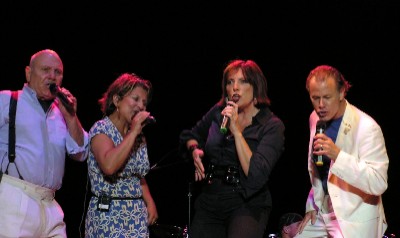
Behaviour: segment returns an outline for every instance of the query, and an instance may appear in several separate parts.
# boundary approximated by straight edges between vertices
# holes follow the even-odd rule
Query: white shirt
[[[19,90],[19,95],[16,112],[16,144],[15,151],[16,153],[15,164],[9,162],[8,155],[9,119],[9,106],[11,91],[7,90],[0,91],[0,167],[4,174],[9,163],[8,173],[10,175],[18,178],[19,176],[15,166],[16,165],[20,173],[24,180],[40,186],[52,189],[57,190],[61,187],[64,174],[65,160],[66,154],[74,154],[87,150],[83,154],[80,160],[82,161],[86,159],[88,147],[88,134],[84,130],[84,145],[79,147],[69,134],[67,126],[59,108],[53,103],[46,113],[43,109],[38,100],[34,91],[25,84],[22,90]]]

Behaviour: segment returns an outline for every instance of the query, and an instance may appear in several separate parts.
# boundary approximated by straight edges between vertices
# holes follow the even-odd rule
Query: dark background
[[[267,78],[273,111],[282,119],[286,126],[286,150],[273,172],[270,181],[274,204],[268,227],[268,233],[276,232],[278,217],[285,212],[296,212],[304,214],[305,202],[310,186],[307,169],[308,117],[312,109],[305,86],[305,80],[310,70],[319,64],[329,64],[338,68],[353,85],[347,97],[349,101],[372,116],[382,127],[390,160],[389,173],[389,188],[382,196],[389,228],[386,232],[400,235],[399,192],[399,161],[397,117],[398,111],[399,56],[400,4],[395,1],[361,1],[241,1],[188,1],[179,3],[172,1],[157,2],[121,1],[77,2],[67,1],[2,1],[0,12],[1,51],[0,64],[0,89],[20,89],[25,81],[24,67],[29,64],[30,56],[38,50],[49,48],[58,52],[64,63],[64,86],[78,98],[78,114],[85,129],[89,130],[92,124],[102,116],[97,101],[110,83],[123,72],[133,72],[152,81],[154,89],[154,97],[148,109],[157,120],[156,124],[147,126],[144,130],[147,138],[151,165],[159,165],[148,174],[147,179],[158,208],[160,224],[183,227],[188,224],[191,204],[196,196],[197,186],[192,184],[193,178],[192,162],[177,156],[178,137],[181,130],[189,128],[220,98],[222,71],[229,60],[238,58],[255,60],[263,70]],[[79,230],[83,231],[84,215],[87,198],[87,164],[67,160],[63,188],[55,196],[63,208],[69,237],[80,237]]]

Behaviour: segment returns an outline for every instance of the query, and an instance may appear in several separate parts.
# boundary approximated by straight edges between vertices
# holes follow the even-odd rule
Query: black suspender
[[[11,163],[14,163],[15,159],[15,123],[16,109],[18,97],[18,92],[16,91],[12,91],[12,94],[10,98],[9,113],[9,143],[8,147],[9,151],[8,155],[10,164]]]
[[[12,91],[11,98],[10,96],[9,115],[9,144],[8,148],[9,150],[8,154],[9,162],[6,169],[5,174],[8,174],[8,168],[10,163],[15,163],[15,157],[16,157],[15,152],[15,123],[16,111],[18,96],[18,91]],[[20,179],[23,180],[23,177],[21,176],[16,164],[15,165]]]

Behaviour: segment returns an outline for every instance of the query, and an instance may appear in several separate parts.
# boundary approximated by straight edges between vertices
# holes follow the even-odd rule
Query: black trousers
[[[237,191],[233,185],[228,185],[218,179],[214,179],[212,184],[203,187],[203,190],[196,199],[194,208],[195,210],[194,215],[190,229],[190,238],[262,238],[264,234],[271,209],[270,207],[256,207],[246,203],[241,195]]]

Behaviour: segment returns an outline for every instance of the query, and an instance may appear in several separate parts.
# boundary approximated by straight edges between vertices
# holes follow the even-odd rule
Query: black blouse
[[[245,139],[253,153],[250,162],[249,172],[247,178],[241,168],[240,170],[240,184],[243,189],[242,192],[245,199],[260,193],[269,196],[267,183],[271,172],[284,150],[284,132],[285,128],[283,122],[267,108],[261,108],[255,117],[253,117],[252,124],[245,128],[242,133]],[[216,104],[202,117],[191,130],[185,130],[180,133],[180,152],[182,156],[192,156],[184,153],[186,153],[186,142],[191,139],[195,139],[199,142],[199,147],[203,148],[205,155],[203,159],[204,163],[211,163],[215,165],[222,166],[236,165],[240,168],[240,163],[236,152],[236,148],[233,136],[229,132],[223,135],[220,131],[220,127],[222,120],[221,112],[223,107]]]

